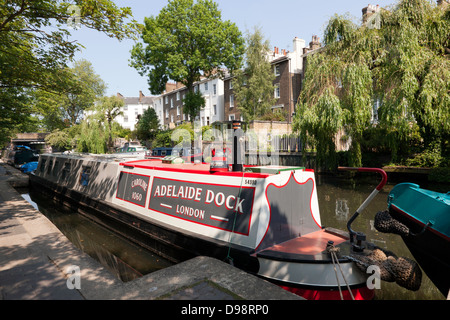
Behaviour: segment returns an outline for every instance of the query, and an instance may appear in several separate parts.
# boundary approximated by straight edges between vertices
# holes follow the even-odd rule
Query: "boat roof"
[[[125,167],[132,167],[153,170],[178,171],[181,172],[201,174],[236,176],[242,176],[243,172],[224,171],[210,172],[210,163],[166,163],[161,159],[147,159],[143,160],[138,160],[122,162],[119,164]],[[306,169],[303,167],[268,166],[267,166],[244,166],[245,177],[263,178],[280,173],[281,171],[304,170]]]

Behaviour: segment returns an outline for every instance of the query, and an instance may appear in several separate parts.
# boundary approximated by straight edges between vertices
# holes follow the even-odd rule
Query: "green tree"
[[[106,86],[102,79],[95,72],[90,62],[86,60],[80,60],[75,62],[73,68],[67,68],[65,83],[66,87],[63,92],[56,93],[43,90],[37,90],[36,94],[35,111],[43,116],[44,123],[48,125],[47,128],[51,130],[56,127],[60,129],[69,125],[72,126],[80,122],[84,111],[92,107],[96,101],[102,97],[106,89]]]
[[[72,87],[68,85],[68,64],[73,58],[76,52],[82,50],[82,44],[71,40],[71,26],[98,30],[107,36],[121,40],[125,38],[136,38],[141,26],[132,19],[132,13],[130,8],[120,8],[111,0],[78,0],[64,1],[42,0],[0,0],[0,131],[2,139],[7,137],[24,126],[37,126],[37,121],[42,119],[31,116],[36,113],[33,101],[34,89],[39,89],[54,93],[61,93]],[[59,121],[59,116],[51,118],[55,113],[48,105],[46,109],[45,125],[53,129],[61,129],[67,125]]]
[[[203,101],[194,95],[194,83],[204,77],[210,77],[223,74],[224,67],[232,71],[238,69],[241,65],[244,47],[241,33],[235,24],[229,21],[222,21],[221,14],[217,4],[210,0],[169,0],[168,5],[161,10],[158,16],[145,17],[145,26],[141,36],[144,43],[135,44],[131,52],[131,64],[142,76],[148,76],[148,82],[150,90],[153,94],[160,94],[165,90],[165,86],[169,79],[182,83],[187,87],[189,92],[185,100],[184,112],[190,115],[191,122],[198,113]]]
[[[80,125],[81,129],[79,137],[77,141],[77,150],[80,152],[87,152],[97,154],[102,154],[106,153],[108,149],[107,144],[109,134],[108,132],[106,123],[101,119],[97,119],[94,117],[89,117],[82,121]]]
[[[248,34],[246,40],[245,60],[246,64],[244,70],[239,70],[235,72],[236,77],[233,81],[233,86],[236,103],[243,116],[246,121],[250,121],[256,119],[261,119],[269,114],[276,101],[274,94],[274,89],[273,80],[276,78],[271,65],[267,58],[267,54],[270,50],[270,45],[268,40],[264,40],[264,37],[260,28],[255,28],[254,34]]]
[[[2,0],[0,7],[0,88],[19,87],[40,87],[52,91],[57,91],[64,88],[64,83],[60,83],[60,76],[67,64],[82,47],[80,43],[69,40],[71,27],[86,27],[100,31],[110,37],[114,37],[119,40],[136,36],[140,26],[135,20],[127,21],[132,15],[131,9],[127,7],[123,8],[117,7],[113,1],[107,0],[60,1],[44,0]]]
[[[151,140],[155,138],[159,128],[159,120],[155,110],[151,108],[146,109],[143,114],[139,119],[137,125],[137,135],[138,139],[143,140]]]
[[[111,96],[109,97],[104,97],[100,99],[100,100],[92,109],[98,119],[106,123],[108,127],[108,140],[107,144],[108,152],[113,153],[113,139],[112,137],[113,133],[113,129],[112,127],[114,119],[118,116],[123,114],[121,109],[124,105],[124,101],[116,96]]]
[[[65,130],[61,130],[57,129],[53,131],[53,132],[46,136],[45,140],[47,144],[51,145],[52,147],[57,148],[53,151],[59,150],[57,151],[64,151],[71,148],[69,133]]]
[[[318,156],[321,160],[336,159],[328,154],[336,152],[331,143],[340,125],[351,138],[350,165],[361,166],[361,146],[363,134],[371,125],[371,119],[374,101],[379,102],[378,117],[378,128],[385,130],[392,149],[392,155],[394,159],[398,145],[406,142],[414,133],[418,125],[425,149],[448,140],[450,129],[450,62],[449,55],[450,37],[450,8],[438,7],[425,0],[401,0],[390,10],[382,10],[376,14],[379,24],[374,27],[371,23],[359,26],[346,17],[337,15],[330,19],[324,33],[325,47],[321,52],[308,57],[305,78],[294,122],[294,128],[299,130],[309,137],[311,144],[317,148]],[[330,145],[326,153],[320,148],[324,145]],[[330,110],[325,110],[322,105],[326,101]]]

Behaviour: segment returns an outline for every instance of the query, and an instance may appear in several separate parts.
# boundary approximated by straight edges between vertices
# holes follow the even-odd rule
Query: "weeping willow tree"
[[[377,127],[385,129],[394,159],[398,145],[405,142],[413,131],[418,127],[424,150],[440,145],[442,153],[448,146],[450,123],[450,6],[438,6],[426,0],[401,0],[391,9],[382,9],[374,14],[378,24],[355,24],[349,17],[336,15],[330,19],[324,34],[325,46],[321,52],[308,56],[303,90],[300,96],[293,128],[300,131],[308,139],[308,143],[316,148],[318,165],[332,167],[336,165],[335,148],[335,136],[341,128],[351,137],[350,156],[350,166],[361,166],[361,145],[363,134],[372,124],[373,105],[375,100],[380,103]]]

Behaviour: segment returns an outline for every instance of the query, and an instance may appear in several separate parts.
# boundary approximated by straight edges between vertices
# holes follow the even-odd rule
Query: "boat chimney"
[[[244,133],[242,127],[242,121],[237,120],[233,120],[232,124],[233,134],[233,156],[232,171],[237,171],[242,172],[243,170],[244,156],[243,147],[244,137]]]

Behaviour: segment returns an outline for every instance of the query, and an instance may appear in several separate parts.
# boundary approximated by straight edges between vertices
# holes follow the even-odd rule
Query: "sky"
[[[269,40],[271,46],[292,51],[292,42],[295,37],[304,39],[308,45],[313,35],[317,35],[322,42],[324,29],[329,19],[336,14],[349,14],[358,24],[362,16],[362,8],[369,4],[378,5],[385,7],[396,4],[398,0],[374,0],[375,2],[368,0],[323,0],[319,1],[287,0],[216,0],[221,11],[223,20],[229,20],[235,23],[243,34],[253,31],[255,27],[261,28],[265,37]],[[146,77],[140,76],[135,68],[129,67],[130,52],[135,42],[131,40],[120,41],[111,38],[100,32],[83,27],[77,30],[71,30],[72,35],[71,39],[77,41],[85,47],[82,51],[76,54],[75,60],[85,59],[91,62],[95,71],[107,85],[106,95],[110,96],[119,93],[127,97],[138,97],[141,90],[146,97],[152,95],[149,90]],[[168,0],[114,0],[119,7],[131,7],[134,18],[142,24],[146,16],[157,16],[160,10],[167,5]]]

